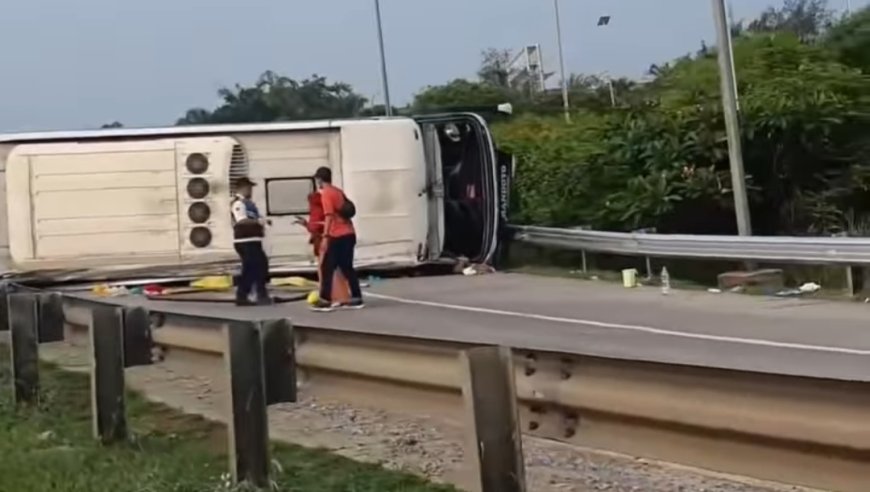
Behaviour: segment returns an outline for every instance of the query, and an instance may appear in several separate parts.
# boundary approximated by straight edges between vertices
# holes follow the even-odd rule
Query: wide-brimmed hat
[[[238,187],[247,185],[250,186],[256,186],[256,183],[249,178],[245,176],[241,176],[243,177],[236,178],[234,182],[234,186]]]

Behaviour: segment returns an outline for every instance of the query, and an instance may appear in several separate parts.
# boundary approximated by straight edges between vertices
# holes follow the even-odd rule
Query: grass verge
[[[132,392],[128,397],[128,419],[133,430],[131,442],[107,447],[100,446],[92,438],[89,379],[87,375],[63,371],[49,365],[41,366],[42,393],[39,408],[16,408],[12,402],[8,347],[0,344],[0,492],[221,492],[238,490],[227,483],[226,427],[196,416],[182,414],[165,406],[149,402]],[[275,465],[275,490],[283,492],[444,492],[456,490],[450,486],[434,485],[414,476],[388,471],[374,465],[363,464],[322,451],[275,443],[271,454]]]

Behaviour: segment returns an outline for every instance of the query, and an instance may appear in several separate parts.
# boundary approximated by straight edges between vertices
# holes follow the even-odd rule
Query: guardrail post
[[[846,281],[846,288],[849,296],[854,297],[861,293],[864,289],[864,271],[862,268],[851,265],[845,267]]]
[[[297,393],[294,338],[291,322],[286,319],[263,321],[261,327],[262,346],[266,399],[266,404],[297,402]]]
[[[121,308],[109,306],[98,306],[93,309],[91,326],[92,368],[91,374],[92,388],[92,406],[95,437],[105,444],[116,441],[127,440],[127,424],[125,412],[125,391],[123,345],[123,320]]]
[[[646,280],[653,280],[655,273],[654,275],[652,264],[652,260],[650,256],[645,256]],[[651,228],[644,228],[634,231],[634,233],[639,234],[655,234],[657,229],[653,227]]]
[[[14,384],[14,399],[16,403],[29,403],[34,404],[38,402],[39,388],[38,349],[38,336],[37,332],[38,314],[38,302],[35,294],[29,293],[14,293],[8,295],[8,312],[11,340],[12,372]]]
[[[229,378],[231,411],[228,428],[230,465],[232,476],[235,482],[247,481],[253,485],[260,487],[268,486],[269,470],[268,428],[263,359],[263,350],[258,322],[232,322],[224,325],[226,345],[224,352]]]
[[[473,492],[525,492],[525,476],[521,437],[521,430],[519,426],[515,380],[511,350],[504,347],[482,347],[461,352],[460,356],[464,367],[463,394],[469,428],[466,454],[476,478]]]
[[[44,293],[38,295],[38,322],[37,331],[39,343],[48,343],[59,342],[64,340],[65,319],[63,309],[63,303],[62,296],[58,293]]]
[[[123,336],[123,353],[124,367],[127,368],[153,364],[152,350],[154,345],[152,335],[150,314],[147,309],[140,307],[124,309]]]
[[[0,286],[0,332],[9,331],[9,302],[8,297],[10,294],[10,290],[7,283],[2,283]]]

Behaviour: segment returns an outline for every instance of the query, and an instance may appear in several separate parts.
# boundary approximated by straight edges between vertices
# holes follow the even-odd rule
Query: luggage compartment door
[[[21,145],[12,151],[7,161],[7,191],[10,250],[13,261],[18,266],[33,262],[48,263],[75,260],[76,264],[84,266],[89,263],[105,264],[107,258],[130,257],[143,259],[177,257],[179,246],[178,204],[176,182],[175,145],[171,140],[144,142],[98,143],[86,145],[72,143]]]

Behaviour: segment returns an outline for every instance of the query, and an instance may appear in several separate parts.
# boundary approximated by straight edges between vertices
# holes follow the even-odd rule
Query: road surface
[[[368,307],[364,310],[314,314],[301,302],[264,307],[238,308],[230,304],[153,301],[131,296],[112,299],[125,304],[143,304],[157,309],[242,319],[290,318],[298,326],[486,344],[500,344],[523,349],[563,352],[596,356],[846,380],[870,381],[870,304],[762,297],[689,291],[672,291],[667,297],[655,288],[626,289],[609,283],[509,274],[495,274],[472,277],[458,276],[412,278],[380,281],[366,291]]]

